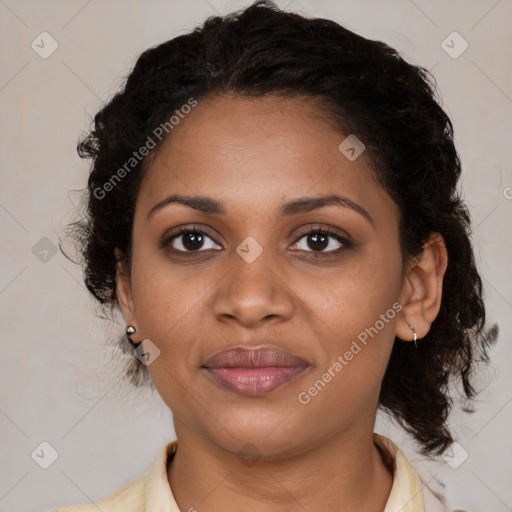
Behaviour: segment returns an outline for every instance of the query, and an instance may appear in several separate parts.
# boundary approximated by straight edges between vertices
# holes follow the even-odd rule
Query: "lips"
[[[262,347],[253,349],[237,348],[228,350],[215,354],[204,363],[203,367],[214,380],[226,388],[236,393],[248,396],[261,396],[294,379],[308,368],[309,364],[303,359],[290,353],[274,347]]]

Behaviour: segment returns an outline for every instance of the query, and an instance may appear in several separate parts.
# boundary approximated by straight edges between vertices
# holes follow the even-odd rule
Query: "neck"
[[[392,486],[392,475],[383,462],[380,452],[373,442],[373,429],[344,433],[312,446],[306,446],[299,454],[282,459],[245,458],[224,449],[207,438],[189,430],[175,418],[175,425],[178,441],[178,449],[168,468],[168,480],[177,503],[182,511],[207,510],[211,512],[224,512],[228,510],[250,510],[255,512],[271,510],[277,512],[295,510],[319,510],[372,512],[384,509]]]

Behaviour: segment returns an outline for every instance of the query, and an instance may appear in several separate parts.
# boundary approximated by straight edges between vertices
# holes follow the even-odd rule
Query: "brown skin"
[[[162,352],[148,368],[156,389],[173,413],[179,448],[167,472],[179,509],[217,512],[229,510],[274,511],[311,510],[380,511],[384,509],[393,480],[372,440],[380,387],[395,337],[412,341],[411,323],[421,339],[427,333],[439,310],[447,253],[441,237],[433,234],[420,257],[403,268],[398,236],[399,212],[391,197],[373,180],[365,153],[350,162],[337,148],[345,136],[320,118],[312,100],[218,96],[201,101],[174,130],[150,161],[135,207],[131,277],[119,267],[117,282],[119,302],[126,322],[138,329],[132,340],[150,339]],[[216,352],[236,346],[257,347],[269,343],[305,359],[310,367],[295,379],[261,397],[241,396],[217,384],[200,366]],[[306,406],[298,402],[299,393],[307,390],[349,347],[358,334],[378,320],[397,301],[404,307]],[[334,194],[343,196],[365,209],[374,221],[347,207],[330,206],[281,218],[276,211],[285,202],[298,197],[328,196]],[[146,217],[153,206],[172,194],[210,196],[224,205],[226,214],[205,213],[174,202]],[[182,235],[161,249],[158,242],[175,227],[194,225],[207,231],[203,246],[193,252]],[[308,227],[331,228],[353,241],[350,247],[329,236],[328,245],[318,248],[301,230]],[[250,235],[264,250],[252,264],[241,258],[235,249]],[[256,455],[257,463],[248,466],[240,455]]]

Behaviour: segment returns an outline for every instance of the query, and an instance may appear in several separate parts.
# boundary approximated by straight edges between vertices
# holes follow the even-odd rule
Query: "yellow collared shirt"
[[[51,512],[189,512],[180,510],[173,496],[167,477],[167,465],[177,447],[177,441],[172,441],[162,448],[150,469],[138,478],[105,499],[89,504],[57,509]],[[376,445],[390,455],[393,462],[393,482],[390,494],[383,512],[446,512],[442,499],[436,496],[422,480],[401,451],[391,440],[374,432],[373,438]]]

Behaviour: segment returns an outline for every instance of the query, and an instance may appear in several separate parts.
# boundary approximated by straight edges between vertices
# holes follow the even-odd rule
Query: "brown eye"
[[[322,250],[329,246],[329,236],[321,233],[315,233],[307,235],[307,243],[310,248],[314,250]]]
[[[200,230],[184,229],[168,238],[163,244],[163,245],[171,247],[174,251],[181,252],[202,252],[202,250],[214,249],[221,248],[209,235]]]
[[[328,253],[333,253],[351,247],[352,245],[349,241],[337,233],[326,230],[315,229],[305,233],[301,237],[292,247],[295,250],[299,250],[307,252]]]

